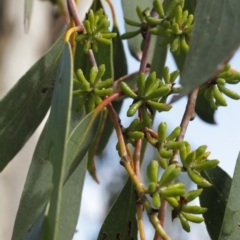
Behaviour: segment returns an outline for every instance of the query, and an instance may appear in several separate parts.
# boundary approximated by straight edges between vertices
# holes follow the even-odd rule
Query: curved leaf
[[[68,139],[67,146],[67,155],[69,160],[68,160],[67,164],[64,183],[65,183],[75,170],[77,167],[81,162],[89,149],[90,145],[91,145],[98,130],[98,129],[102,114],[101,113],[97,113],[94,111],[92,111],[81,120],[81,121],[72,132]]]
[[[151,71],[156,71],[157,78],[158,77],[162,77],[162,71],[165,65],[167,54],[167,49],[168,49],[167,45],[163,46],[164,39],[160,37],[158,37],[156,43],[155,48],[155,52],[153,56],[151,67]]]
[[[230,58],[239,46],[240,42],[240,36],[236,30],[239,29],[240,23],[239,0],[215,0],[209,1],[199,0],[197,3],[195,13],[195,20],[194,27],[191,39],[189,54],[187,55],[180,81],[183,87],[182,96],[190,92],[191,90],[205,82],[215,75],[223,66],[224,63],[229,61]]]
[[[231,239],[236,240],[234,239],[239,239],[240,233],[239,225],[240,213],[240,199],[239,195],[240,183],[240,153],[237,160],[233,178],[229,197],[228,199],[226,208],[220,234],[218,239],[221,240],[227,239]]]
[[[209,103],[204,96],[203,92],[202,94],[201,92],[199,95],[198,93],[197,102],[196,100],[195,110],[198,116],[204,121],[211,124],[216,124],[216,122],[214,118],[215,110],[211,107]]]
[[[220,167],[216,167],[216,168],[208,171],[202,172],[202,176],[214,185],[209,188],[204,188],[202,193],[199,198],[202,207],[207,207],[208,211],[203,214],[205,221],[206,226],[211,239],[218,239],[218,238],[223,220],[225,210],[229,195],[232,180],[230,176],[222,169]]]
[[[23,146],[31,136],[43,119],[47,112],[50,106],[54,83],[57,75],[57,70],[63,47],[63,41],[61,37],[44,56],[34,64],[28,72],[23,76],[0,102],[0,110],[1,114],[0,121],[0,171],[2,171],[5,167]]]
[[[136,217],[136,197],[134,188],[130,179],[129,178],[124,187],[111,208],[102,226],[99,234],[97,240],[110,239],[121,239],[128,240],[137,239],[137,235],[138,231]]]
[[[62,187],[64,179],[66,160],[69,158],[66,154],[66,146],[69,129],[70,116],[70,112],[72,101],[72,65],[71,48],[68,42],[65,45],[61,59],[60,65],[58,73],[57,80],[55,84],[50,114],[48,122],[47,134],[46,138],[45,157],[53,166],[53,172],[52,176],[53,190],[51,196],[50,202],[50,206],[44,224],[43,235],[44,239],[54,240],[59,238],[59,226],[60,210],[62,198]]]

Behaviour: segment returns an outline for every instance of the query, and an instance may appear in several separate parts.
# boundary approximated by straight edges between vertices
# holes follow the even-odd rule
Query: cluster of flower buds
[[[137,13],[140,20],[140,23],[134,21],[127,18],[125,18],[125,22],[129,25],[140,28],[137,31],[129,32],[122,35],[122,39],[126,39],[134,37],[140,33],[143,35],[143,40],[147,30],[154,35],[158,35],[163,37],[166,39],[165,43],[170,45],[170,50],[177,55],[182,51],[187,53],[189,49],[188,41],[189,43],[189,37],[192,31],[194,18],[192,14],[189,14],[187,10],[183,11],[184,4],[184,0],[172,0],[170,4],[169,4],[165,10],[161,0],[153,0],[153,9],[157,12],[158,16],[157,18],[150,15],[149,8],[143,11],[137,6]]]
[[[196,205],[192,206],[186,205],[190,202],[196,198],[201,194],[202,190],[203,189],[193,190],[185,194],[185,184],[180,182],[172,183],[179,175],[181,172],[181,167],[177,164],[172,164],[167,167],[159,180],[159,162],[156,160],[151,160],[147,167],[147,175],[149,182],[147,192],[151,195],[152,199],[152,203],[155,208],[160,208],[162,199],[164,199],[173,207],[172,214],[172,220],[178,217],[184,230],[190,233],[190,226],[188,221],[196,223],[200,223],[205,220],[199,216],[194,215],[206,213],[207,209]]]
[[[189,49],[188,41],[189,43],[189,36],[192,31],[194,18],[192,14],[189,14],[187,10],[183,11],[184,4],[184,0],[175,0],[171,1],[171,2],[166,10],[164,10],[161,0],[154,0],[153,4],[154,10],[158,13],[159,17],[157,20],[161,22],[155,27],[150,29],[149,32],[155,35],[162,36],[166,38],[166,43],[170,43],[170,50],[177,55],[182,51],[187,53]],[[150,19],[153,20],[153,18]]]
[[[74,87],[78,90],[73,90],[73,95],[74,97],[78,97],[80,98],[75,111],[79,111],[83,106],[85,104],[87,113],[91,112],[95,107],[101,103],[103,98],[109,95],[114,91],[111,87],[113,80],[110,78],[103,81],[101,81],[102,76],[104,75],[105,69],[105,65],[103,64],[101,65],[100,65],[98,70],[94,67],[91,68],[90,72],[89,81],[86,79],[81,69],[76,70],[76,78],[73,78]]]
[[[209,101],[211,107],[216,110],[219,106],[227,106],[227,102],[224,96],[222,95],[226,95],[226,96],[235,100],[239,100],[240,98],[240,94],[239,94],[232,90],[225,87],[225,84],[235,84],[239,83],[240,79],[240,72],[238,72],[234,70],[232,70],[230,64],[226,64],[214,80],[200,87],[200,91],[204,91],[204,95],[207,101]]]
[[[193,190],[188,192],[185,196],[182,196],[177,198],[173,198],[169,201],[168,199],[168,203],[173,207],[172,214],[172,220],[173,220],[177,217],[178,217],[181,223],[182,227],[185,231],[190,232],[190,228],[189,221],[195,223],[200,223],[204,221],[204,218],[200,217],[201,216],[196,216],[196,214],[202,214],[206,212],[208,208],[204,208],[196,205],[191,206],[186,204],[192,201],[196,198],[199,197],[202,192],[202,189],[196,189],[198,190]]]
[[[160,158],[161,167],[165,168],[168,164],[168,160],[173,156],[173,151],[178,150],[181,161],[183,165],[183,171],[187,171],[189,178],[195,183],[199,185],[204,187],[208,187],[213,186],[206,179],[201,176],[200,171],[209,170],[214,168],[218,165],[219,161],[215,159],[213,160],[209,160],[207,159],[211,152],[206,152],[207,146],[203,145],[198,148],[194,151],[191,152],[190,144],[186,141],[176,141],[176,139],[180,133],[180,127],[175,128],[170,135],[166,138],[167,126],[166,122],[161,122],[158,127],[158,142],[154,145],[158,147]]]
[[[94,52],[98,52],[98,44],[101,43],[109,45],[111,44],[111,39],[115,37],[118,34],[110,32],[108,29],[110,25],[110,21],[108,21],[108,16],[104,14],[103,9],[100,9],[94,14],[92,10],[90,10],[87,16],[87,18],[83,23],[86,31],[76,37],[76,41],[78,41],[84,43],[84,52],[87,53],[91,48]]]
[[[159,164],[157,160],[151,160],[147,167],[147,176],[150,183],[149,182],[148,189],[148,193],[152,196],[152,200],[153,206],[158,209],[161,205],[161,198],[165,198],[167,200],[168,198],[179,197],[184,195],[185,193],[185,184],[178,182],[180,183],[170,184],[170,183],[178,177],[181,171],[181,167],[176,164],[173,164],[167,167],[160,179],[158,179],[159,169]]]
[[[137,85],[138,89],[135,93],[125,82],[120,82],[120,88],[123,93],[127,96],[133,99],[133,103],[129,108],[127,112],[127,116],[131,117],[141,108],[144,123],[146,128],[151,126],[153,110],[162,111],[169,111],[172,106],[166,103],[167,97],[172,93],[176,92],[176,89],[172,88],[174,82],[179,73],[180,72],[176,71],[170,74],[167,68],[165,76],[163,80],[156,78],[156,72],[151,72],[145,80],[145,74],[140,74],[137,79]]]

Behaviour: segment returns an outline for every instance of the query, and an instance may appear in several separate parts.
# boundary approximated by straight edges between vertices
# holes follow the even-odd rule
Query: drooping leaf
[[[73,236],[76,231],[76,226],[78,221],[80,209],[82,192],[84,183],[85,175],[86,171],[87,159],[85,156],[84,158],[77,168],[73,173],[65,184],[62,191],[62,198],[59,223],[59,233],[58,240],[72,240]]]
[[[68,41],[65,45],[61,59],[56,83],[55,84],[50,114],[48,122],[47,134],[46,138],[45,157],[48,161],[50,161],[53,167],[52,181],[53,185],[53,190],[51,195],[50,204],[49,210],[45,220],[43,232],[43,238],[45,239],[54,240],[59,239],[59,224],[60,212],[62,197],[62,187],[64,179],[66,163],[68,157],[66,153],[67,145],[67,140],[69,133],[69,127],[72,98],[72,66],[71,47]]]
[[[34,64],[31,68],[16,84],[0,102],[0,110],[1,114],[0,121],[0,171],[2,171],[5,167],[17,153],[31,136],[43,119],[47,112],[50,106],[54,83],[57,75],[57,70],[59,63],[59,61],[63,47],[63,41],[61,37],[44,56]]]
[[[154,53],[152,62],[151,67],[151,71],[156,71],[157,78],[162,77],[162,71],[165,65],[167,54],[167,45],[163,46],[164,39],[160,37],[158,37],[156,43],[155,49],[155,53]]]
[[[14,225],[12,240],[19,239],[30,239],[27,237],[37,234],[31,231],[39,231],[39,217],[44,210],[50,197],[53,186],[51,181],[53,169],[52,168],[52,164],[44,158],[45,145],[46,141],[46,132],[47,126],[46,124],[42,132],[33,155],[32,161],[29,169],[27,177],[22,194],[17,214]]]
[[[72,132],[68,139],[67,146],[67,152],[68,160],[66,169],[67,169],[64,182],[66,182],[68,179],[76,169],[79,164],[80,164],[87,152],[95,137],[98,130],[99,124],[100,123],[102,114],[94,111],[92,111],[82,119]]]
[[[199,95],[198,93],[197,102],[196,100],[195,110],[198,116],[204,121],[211,124],[216,124],[214,117],[215,111],[210,105],[209,103],[204,96],[203,92],[202,94],[201,92]]]
[[[218,240],[230,239],[238,239],[240,235],[239,223],[240,215],[240,200],[239,196],[240,182],[240,155],[239,153],[238,158],[236,164],[230,192],[227,203],[226,209],[224,215],[223,222],[220,233]]]
[[[33,0],[25,0],[24,5],[24,24],[25,32],[28,32],[30,25],[30,23],[32,11]]]
[[[223,66],[228,61],[239,46],[240,42],[240,36],[236,30],[240,27],[239,0],[217,0],[209,1],[199,0],[196,5],[194,27],[191,38],[190,49],[186,59],[183,71],[181,75],[181,83],[183,87],[182,96],[188,93],[196,87],[202,84],[214,76]]]
[[[111,208],[102,226],[97,239],[99,240],[108,239],[112,239],[137,240],[137,233],[138,233],[136,217],[136,197],[134,188],[130,179],[129,178],[124,187]]]
[[[202,207],[207,207],[208,211],[205,213],[203,215],[207,229],[211,239],[218,239],[223,220],[224,214],[229,196],[230,189],[232,180],[230,176],[222,169],[219,167],[215,167],[217,168],[207,171],[203,172],[201,175],[214,185],[209,188],[204,188],[202,193],[200,196],[200,202]]]

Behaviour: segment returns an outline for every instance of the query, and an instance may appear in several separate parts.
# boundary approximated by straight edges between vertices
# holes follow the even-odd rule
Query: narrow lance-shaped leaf
[[[223,220],[224,213],[226,208],[226,206],[228,199],[232,180],[230,176],[222,169],[219,167],[215,167],[217,168],[211,170],[202,172],[202,176],[210,182],[213,186],[209,188],[205,188],[199,198],[202,207],[208,208],[208,211],[203,214],[205,221],[206,226],[211,239],[218,239],[218,238]]]
[[[38,227],[35,227],[35,225],[39,225],[38,219],[41,213],[44,215],[44,210],[50,198],[51,193],[52,189],[52,180],[51,182],[52,174],[52,164],[48,161],[44,159],[44,154],[46,139],[46,133],[47,125],[45,125],[37,144],[28,173],[21,198],[14,225],[12,240],[19,239],[28,239],[28,236],[32,236],[33,232],[39,229]]]
[[[183,71],[181,75],[181,83],[183,87],[182,96],[190,92],[191,90],[205,82],[215,75],[224,65],[224,63],[228,62],[230,58],[239,46],[240,42],[240,36],[236,30],[239,29],[240,23],[239,4],[239,0],[230,0],[226,2],[225,0],[217,0],[209,1],[199,0],[196,6],[194,22],[194,27],[191,38],[190,49],[185,62]]]
[[[69,43],[65,43],[65,45],[61,59],[57,80],[55,84],[53,97],[51,106],[51,110],[48,123],[45,152],[45,158],[52,163],[53,167],[53,173],[52,177],[53,189],[51,196],[50,202],[50,206],[45,220],[43,234],[44,239],[55,240],[59,239],[59,226],[60,210],[62,198],[62,187],[64,178],[67,155],[66,154],[66,145],[68,136],[70,117],[70,112],[72,100],[72,65],[71,48]]]
[[[238,158],[236,164],[233,178],[230,193],[228,199],[226,208],[223,220],[223,225],[222,223],[220,234],[218,239],[220,240],[229,239],[239,239],[240,233],[239,225],[240,213],[240,199],[239,195],[240,183],[240,155],[239,153]]]
[[[0,102],[0,111],[1,115],[0,120],[0,171],[2,171],[5,167],[17,153],[31,136],[43,119],[47,112],[50,106],[54,83],[56,78],[59,61],[63,47],[63,41],[61,37],[44,56],[32,66],[30,70],[22,77]]]
[[[137,233],[138,233],[136,217],[136,197],[134,187],[130,179],[129,178],[124,187],[111,208],[102,226],[99,234],[97,240],[110,239],[121,239],[128,240],[137,239]]]

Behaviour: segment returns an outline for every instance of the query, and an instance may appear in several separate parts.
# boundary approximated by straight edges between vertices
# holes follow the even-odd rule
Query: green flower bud
[[[106,88],[110,87],[113,83],[113,82],[112,78],[108,78],[110,79],[107,79],[101,82],[97,83],[95,87],[99,89]]]
[[[165,197],[165,200],[174,208],[175,208],[179,207],[179,203],[177,199],[174,197]]]
[[[152,120],[148,112],[146,107],[144,105],[142,108],[142,114],[143,122],[145,126],[146,127],[150,128],[152,125]]]
[[[193,206],[183,205],[181,209],[182,211],[186,213],[197,214],[201,214],[205,213],[208,209],[207,208],[203,208],[199,206]]]
[[[147,176],[150,182],[154,182],[157,183],[158,181],[158,174],[159,168],[158,161],[156,160],[151,160],[148,165],[147,168]]]
[[[166,169],[168,165],[167,159],[163,158],[160,157],[158,162],[159,162],[160,167],[164,169]]]
[[[153,206],[157,208],[160,208],[161,204],[161,199],[159,194],[158,193],[154,193],[152,197]]]
[[[113,89],[112,88],[109,88],[105,89],[101,89],[103,90],[95,89],[94,88],[94,92],[100,97],[104,97],[111,94],[113,91]]]
[[[89,97],[86,101],[86,112],[89,113],[94,110],[94,109],[96,105],[94,99],[91,97]]]
[[[120,88],[123,93],[127,96],[132,98],[135,99],[137,98],[137,96],[128,85],[129,84],[124,83],[126,82],[121,82],[120,84]]]
[[[90,88],[89,83],[86,79],[81,69],[78,69],[76,72],[76,76],[79,81],[81,82],[82,86],[82,90],[89,91],[90,91]]]
[[[161,122],[158,127],[158,140],[161,145],[165,140],[166,138],[167,128],[167,123],[165,122]]]
[[[91,95],[94,100],[96,105],[99,105],[102,101],[102,99],[96,94],[92,93]]]
[[[169,135],[166,139],[168,141],[172,141],[176,139],[179,135],[181,132],[181,127],[179,126],[175,128]]]
[[[139,23],[125,17],[124,16],[125,23],[131,26],[138,27],[142,28],[141,27],[141,23]]]
[[[200,196],[203,190],[202,187],[201,189],[193,190],[189,191],[185,196],[187,202],[191,202],[192,201],[196,198]]]
[[[190,232],[190,226],[188,222],[182,215],[183,214],[179,214],[178,216],[180,220],[182,227],[186,232]]]
[[[183,161],[183,164],[185,168],[187,168],[192,164],[196,157],[196,151],[192,151]]]
[[[196,149],[196,158],[198,158],[200,156],[206,151],[207,147],[206,145],[203,145],[199,147]]]
[[[174,83],[176,79],[179,75],[180,71],[178,70],[175,71],[170,74],[170,82],[173,83]]]
[[[141,29],[138,29],[140,30],[125,33],[121,35],[121,39],[125,40],[123,39],[129,39],[134,37],[141,33]]]
[[[160,188],[165,186],[171,182],[178,177],[181,171],[180,167],[175,164],[170,164],[172,165],[169,165],[162,175],[160,180],[159,182],[159,186]]]
[[[170,141],[168,142],[163,146],[169,149],[179,149],[177,150],[181,149],[182,146],[185,146],[185,141],[176,141],[178,142],[172,141]]]
[[[164,148],[165,147],[160,147],[159,152],[160,157],[168,159],[172,157],[173,154],[172,151],[169,151]]]
[[[172,107],[171,105],[162,103],[149,100],[147,100],[148,105],[152,108],[157,110],[158,111],[169,111]]]
[[[171,90],[171,86],[169,85],[165,85],[157,89],[152,91],[152,92],[147,95],[144,96],[145,101],[146,100],[153,99],[157,98],[158,100],[161,96],[162,97],[168,94]]]
[[[145,90],[144,94],[145,96],[152,92],[154,90],[153,86],[154,86],[157,80],[156,77],[156,72],[151,72],[153,73],[150,73],[146,80],[145,85]]]
[[[193,215],[186,213],[182,212],[181,214],[185,217],[183,218],[187,218],[185,219],[187,220],[194,223],[200,223],[204,221],[204,218]]]
[[[157,188],[158,186],[156,182],[150,182],[149,186],[148,187],[148,191],[151,195],[152,194],[157,191]]]
[[[230,98],[237,100],[239,100],[240,98],[240,94],[237,93],[221,85],[218,85],[219,90],[223,93]]]
[[[162,3],[160,0],[154,0],[153,2],[153,6],[155,10],[161,18],[165,18],[165,15]]]
[[[134,115],[141,106],[143,102],[142,101],[138,101],[138,102],[132,104],[129,108],[127,112],[127,116],[130,117]]]
[[[183,196],[185,193],[185,189],[179,188],[175,188],[171,189],[170,187],[170,189],[166,188],[167,189],[162,189],[160,190],[161,196],[165,197],[163,198],[168,197],[174,197]]]
[[[197,164],[192,166],[192,169],[199,171],[203,171],[212,169],[216,167],[219,163],[219,161],[217,160],[205,160],[207,161],[203,161]]]
[[[189,49],[189,46],[187,42],[186,43],[186,39],[184,35],[183,34],[180,38],[180,47],[181,49],[184,53],[188,53]]]
[[[179,27],[178,23],[176,23],[172,25],[172,29],[174,34],[177,35],[181,35],[182,33],[182,31]]]
[[[137,79],[138,93],[139,98],[143,97],[145,89],[145,77],[143,73],[140,73],[140,74]]]
[[[143,132],[135,131],[133,132],[128,132],[127,134],[129,138],[136,139],[143,139],[144,137],[144,133]]]
[[[152,25],[157,25],[161,24],[161,21],[162,23],[164,19],[160,19],[152,17],[146,17],[145,20],[146,18],[146,22]]]
[[[216,101],[218,105],[223,106],[227,106],[227,103],[224,97],[218,88],[217,84],[216,86],[215,84],[213,87],[213,94]]]
[[[189,168],[188,168],[187,172],[190,179],[195,183],[200,186],[205,187],[210,187],[213,185],[205,179],[197,172]]]

